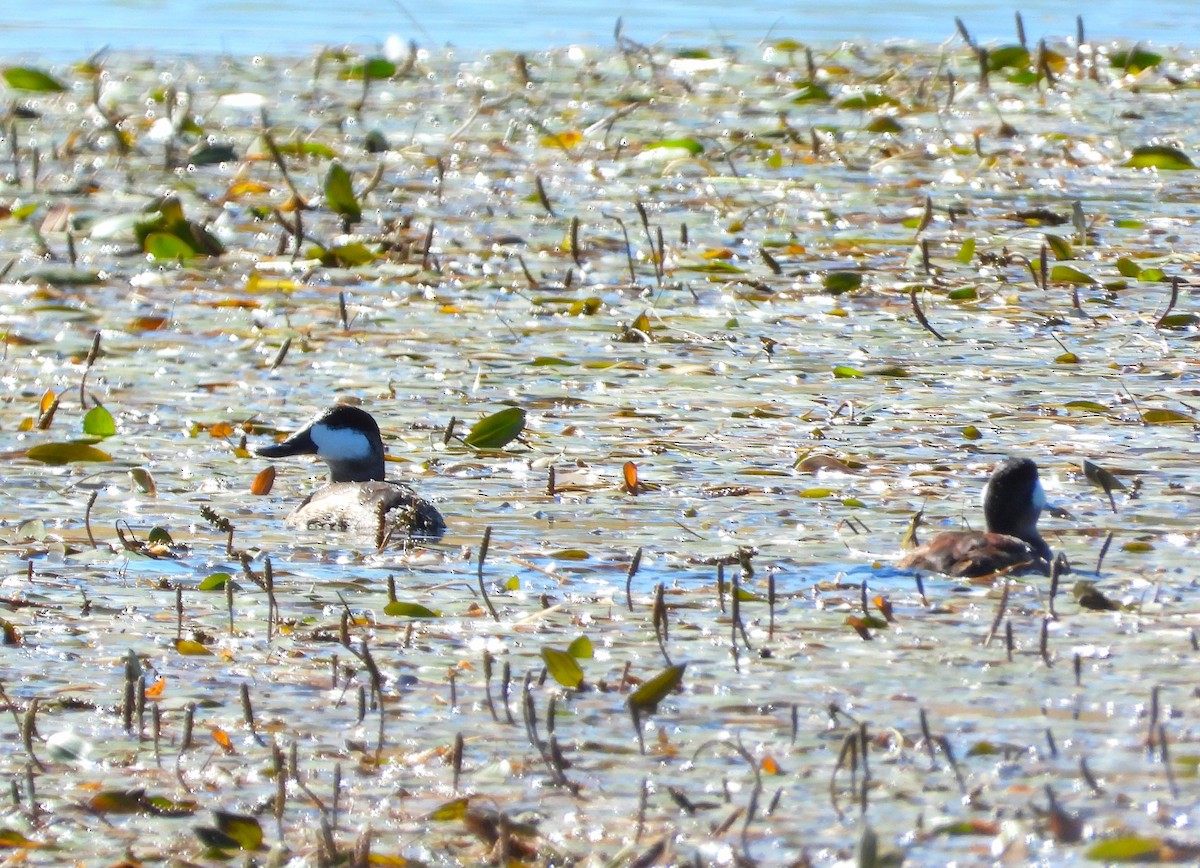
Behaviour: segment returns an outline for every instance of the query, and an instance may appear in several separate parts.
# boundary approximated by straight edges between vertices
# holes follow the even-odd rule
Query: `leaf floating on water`
[[[258,820],[254,816],[236,814],[220,811],[214,811],[213,815],[216,821],[218,831],[235,841],[242,850],[257,850],[262,847],[264,836]]]
[[[560,148],[558,149],[567,150],[579,144],[583,138],[582,133],[577,130],[569,130],[558,133],[547,135],[540,139],[540,144],[545,147]]]
[[[30,448],[26,453],[27,458],[47,464],[54,465],[60,465],[76,462],[108,462],[113,460],[110,455],[88,443],[75,441],[57,443],[43,444]]]
[[[583,670],[575,658],[571,654],[553,648],[543,647],[540,652],[548,671],[555,681],[564,687],[571,689],[578,688],[583,681]]]
[[[1195,165],[1189,157],[1180,149],[1170,146],[1153,145],[1133,148],[1129,159],[1122,166],[1128,168],[1149,168],[1172,171],[1195,169]]]
[[[1163,840],[1130,835],[1101,840],[1086,851],[1085,858],[1098,863],[1151,862],[1158,861],[1159,854],[1166,849],[1170,849]]]
[[[567,653],[578,659],[592,659],[594,655],[593,644],[587,636],[582,635],[578,637],[568,646]]]
[[[1095,279],[1080,270],[1068,265],[1056,265],[1051,269],[1049,277],[1051,281],[1074,284],[1092,284],[1096,283]]]
[[[276,478],[276,470],[273,465],[269,465],[258,472],[255,477],[250,487],[250,494],[257,496],[263,496],[268,495],[271,491]]]
[[[863,281],[863,276],[860,272],[842,271],[835,271],[826,275],[823,282],[823,289],[830,294],[837,295],[859,288]]]
[[[1050,234],[1045,234],[1044,238],[1046,245],[1057,261],[1068,261],[1074,259],[1074,255],[1070,243],[1062,236]]]
[[[793,466],[797,472],[814,474],[824,471],[852,474],[858,472],[849,465],[833,456],[823,455],[807,455]]]
[[[384,613],[391,617],[422,618],[439,618],[441,613],[419,604],[396,600],[392,600],[384,607]]]
[[[358,222],[361,218],[361,207],[354,192],[350,175],[340,162],[334,161],[331,165],[327,174],[324,187],[326,203],[331,210],[339,215],[346,221],[352,224]]]
[[[1156,327],[1161,328],[1175,330],[1184,330],[1192,328],[1200,324],[1200,316],[1188,313],[1182,313],[1178,314],[1169,314],[1163,317],[1156,323]]]
[[[1114,51],[1110,56],[1110,63],[1113,68],[1121,69],[1135,74],[1144,70],[1161,64],[1164,58],[1161,54],[1144,49],[1135,47],[1131,49]]]
[[[1197,421],[1193,417],[1181,412],[1168,409],[1156,409],[1146,410],[1141,417],[1142,421],[1146,424],[1165,424],[1194,423]]]
[[[89,800],[88,805],[93,812],[104,814],[132,814],[145,812],[148,806],[145,796],[145,790],[141,788],[120,790],[106,790],[98,793]]]
[[[142,467],[134,467],[129,472],[130,478],[136,488],[143,493],[151,497],[156,497],[157,493],[157,487],[154,478],[150,472]]]
[[[174,644],[178,653],[185,656],[210,656],[212,653],[208,648],[200,643],[193,640],[177,639]]]
[[[668,667],[645,682],[630,695],[628,702],[629,706],[641,713],[654,713],[662,700],[678,688],[681,683],[687,663]]]
[[[1085,410],[1103,414],[1110,412],[1110,408],[1105,405],[1093,401],[1085,400],[1073,400],[1063,405],[1067,408]]]
[[[10,67],[4,70],[3,76],[8,86],[16,90],[40,93],[57,93],[66,91],[68,87],[42,70],[28,67]]]
[[[635,462],[631,461],[626,461],[622,468],[623,484],[623,491],[626,493],[636,495],[644,490],[638,478],[638,468]]]
[[[487,450],[500,449],[519,437],[525,428],[526,413],[522,408],[510,407],[486,417],[475,423],[463,441],[466,446],[476,449]]]
[[[47,846],[43,843],[27,838],[19,832],[9,829],[0,829],[0,849],[34,849]]]
[[[672,149],[685,151],[692,156],[698,156],[703,153],[704,149],[703,144],[692,138],[674,138],[656,141],[646,145],[644,150],[648,151],[658,149]]]
[[[840,365],[834,368],[833,371],[835,378],[861,378],[865,376],[864,372],[850,366]]]
[[[116,431],[115,423],[110,412],[102,406],[95,406],[85,416],[83,422],[84,433],[97,437],[103,438],[115,435]]]
[[[229,573],[220,572],[211,574],[203,579],[198,586],[198,591],[218,591],[223,590],[228,582],[232,581],[232,577]]]
[[[428,817],[431,820],[443,822],[461,820],[466,814],[468,810],[470,802],[469,798],[464,797],[450,801],[439,806],[430,813]]]

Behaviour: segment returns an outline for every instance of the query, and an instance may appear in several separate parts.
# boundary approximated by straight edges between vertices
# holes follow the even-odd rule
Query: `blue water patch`
[[[481,0],[453,0],[439,4],[380,3],[376,0],[346,0],[336,4],[307,0],[243,0],[197,4],[186,0],[62,0],[48,4],[7,4],[0,26],[0,54],[7,59],[79,59],[101,49],[177,54],[304,54],[321,45],[381,45],[390,34],[432,49],[452,45],[468,52],[503,49],[530,51],[579,43],[610,46],[618,17],[627,36],[641,42],[667,41],[680,44],[752,44],[786,37],[816,43],[836,43],[842,40],[915,40],[935,43],[954,36],[957,14],[980,42],[1015,40],[1013,7],[1007,3],[960,4],[939,0],[919,0],[904,4],[880,4],[872,0],[848,0],[839,4],[797,3],[782,6],[760,0],[732,3],[721,0],[662,0],[656,3],[523,0],[502,4]],[[1073,37],[1078,13],[1083,11],[1088,39],[1200,45],[1200,23],[1185,0],[1146,4],[1102,0],[1084,6],[1063,0],[1022,3],[1026,31],[1030,39]]]

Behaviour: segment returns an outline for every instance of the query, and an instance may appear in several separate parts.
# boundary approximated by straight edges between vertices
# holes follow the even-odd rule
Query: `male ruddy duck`
[[[412,537],[439,538],[445,530],[444,520],[436,508],[406,485],[385,480],[384,446],[378,425],[370,414],[354,406],[338,404],[321,412],[302,428],[278,443],[259,448],[256,453],[268,459],[313,453],[329,465],[331,483],[309,495],[287,518],[287,523],[294,527],[321,528],[374,534],[379,542],[391,537]]]
[[[1029,571],[1049,572],[1052,555],[1050,548],[1038,532],[1037,521],[1046,501],[1035,461],[1027,458],[1009,458],[997,466],[983,492],[983,503],[986,531],[948,531],[937,534],[929,542],[906,555],[899,563],[900,567],[932,571],[958,577],[977,577],[1014,567]]]

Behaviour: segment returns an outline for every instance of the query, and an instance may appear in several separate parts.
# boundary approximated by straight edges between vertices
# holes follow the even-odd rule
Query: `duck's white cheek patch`
[[[1047,499],[1043,488],[1039,478],[1035,483],[1033,494],[1033,502],[1034,508],[1038,511],[1042,510],[1046,507]]]
[[[359,431],[348,428],[332,428],[318,423],[311,430],[310,434],[321,458],[343,461],[352,461],[370,458],[372,454],[369,439]]]

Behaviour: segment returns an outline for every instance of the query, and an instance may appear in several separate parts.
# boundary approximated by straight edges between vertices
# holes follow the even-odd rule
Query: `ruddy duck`
[[[286,519],[290,526],[374,533],[379,544],[390,537],[404,538],[409,537],[439,538],[445,530],[444,520],[436,508],[406,485],[385,480],[384,446],[378,425],[370,414],[354,406],[337,404],[321,412],[302,428],[278,443],[259,448],[256,453],[268,459],[313,453],[329,465],[331,483],[309,495]]]
[[[997,466],[983,492],[983,503],[986,531],[948,531],[937,534],[929,542],[906,555],[899,563],[900,567],[932,571],[958,577],[978,577],[1013,567],[1048,573],[1052,556],[1050,548],[1038,532],[1037,521],[1046,501],[1035,461],[1027,458],[1009,458]]]

